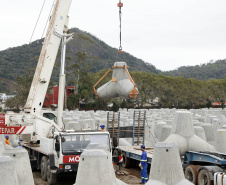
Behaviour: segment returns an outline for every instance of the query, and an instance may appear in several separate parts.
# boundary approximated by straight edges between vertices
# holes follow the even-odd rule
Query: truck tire
[[[49,184],[50,185],[54,185],[57,181],[57,175],[51,172],[50,165],[50,160],[48,160],[47,163],[47,181]]]
[[[123,161],[122,166],[125,168],[129,168],[131,165],[131,159],[127,157],[125,152],[123,152],[122,156],[123,154]]]
[[[198,171],[197,171],[200,166],[198,165],[190,165],[186,167],[185,172],[185,178],[192,183],[196,185],[197,185]]]
[[[41,174],[42,180],[45,180],[46,182],[47,178],[47,165],[48,157],[47,156],[43,156],[41,160]]]
[[[199,172],[198,177],[198,185],[212,185],[212,181],[210,180],[210,176],[208,171],[204,169],[203,169]]]

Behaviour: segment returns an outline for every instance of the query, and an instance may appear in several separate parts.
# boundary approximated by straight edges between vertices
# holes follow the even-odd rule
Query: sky
[[[153,65],[157,68],[164,71],[173,70],[181,66],[191,66],[198,65],[209,62],[211,60],[226,59],[226,0],[120,0],[124,5],[122,9],[122,47],[124,51]],[[119,10],[117,6],[118,0],[72,0],[69,16],[70,17],[69,28],[75,27],[92,34],[112,47],[119,48]],[[10,47],[14,47],[29,43],[33,31],[44,0],[0,0],[0,51]],[[54,0],[45,0],[45,4],[39,21],[32,40],[33,41],[41,38],[49,13]]]

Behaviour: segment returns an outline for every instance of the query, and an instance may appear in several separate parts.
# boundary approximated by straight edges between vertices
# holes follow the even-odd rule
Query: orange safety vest
[[[101,131],[106,131],[103,129],[101,129]]]
[[[5,143],[8,145],[10,145],[10,144],[9,140],[5,139]]]

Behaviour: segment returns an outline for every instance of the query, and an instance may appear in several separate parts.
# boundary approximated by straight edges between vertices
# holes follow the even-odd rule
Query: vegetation
[[[139,99],[140,97],[142,106],[147,102],[154,99],[155,97],[159,97],[159,107],[164,107],[173,108],[171,107],[180,108],[186,108],[188,109],[193,108],[210,107],[212,102],[224,102],[226,99],[225,88],[226,90],[226,79],[217,80],[213,79],[205,81],[198,80],[190,78],[191,79],[187,79],[183,77],[176,77],[164,76],[161,74],[157,74],[159,75],[154,74],[138,72],[131,72],[131,74],[135,80],[139,90],[140,94]]]
[[[116,110],[120,107],[124,108],[125,107],[129,108],[135,106],[139,108],[149,107],[152,103],[152,107],[165,108],[184,108],[188,109],[193,108],[211,107],[213,102],[221,102],[222,108],[224,108],[224,103],[226,99],[225,88],[226,90],[226,79],[219,79],[221,80],[214,79],[203,81],[190,78],[178,77],[163,76],[162,74],[153,74],[146,72],[142,72],[134,71],[130,73],[136,83],[139,90],[139,94],[135,100],[128,100],[117,98],[105,101],[99,100],[96,99],[93,90],[93,85],[104,75],[107,70],[102,70],[102,71],[95,73],[90,72],[80,76],[79,84],[76,93],[69,96],[67,104],[69,109],[79,108],[79,100],[84,102],[86,104],[82,107],[88,109],[93,109],[97,108],[102,109],[108,109],[107,104],[113,103],[112,110]],[[14,107],[25,102],[28,92],[31,80],[28,75],[25,79],[21,77],[17,79],[17,96],[13,99]],[[101,81],[97,88],[105,83],[111,79],[111,74],[109,75]],[[158,103],[154,104],[153,105],[153,101],[157,96],[159,99]],[[71,75],[75,75],[72,72]],[[70,78],[70,73],[68,75]],[[8,106],[8,100],[7,103]]]
[[[209,63],[193,66],[183,66],[178,68],[178,69],[166,72],[162,72],[163,75],[166,75],[176,77],[183,76],[186,78],[195,78],[199,80],[219,79],[225,79],[226,77],[226,72],[225,74],[226,68],[226,60],[219,60],[215,62],[211,61]]]
[[[164,72],[157,70],[154,66],[134,57],[127,53],[118,53],[117,49],[110,47],[105,43],[97,38],[89,34],[78,29],[74,28],[69,31],[75,33],[74,39],[67,45],[66,62],[66,73],[67,85],[75,86],[74,93],[67,98],[67,104],[69,109],[79,108],[79,101],[85,102],[84,108],[93,109],[98,108],[103,109],[107,109],[109,103],[112,103],[112,110],[116,110],[120,107],[131,107],[138,106],[139,108],[153,105],[153,100],[157,97],[159,98],[159,103],[154,105],[156,107],[196,108],[205,107],[211,107],[213,101],[221,102],[222,108],[224,108],[226,83],[226,60],[221,60],[214,62],[210,62],[206,64],[194,66],[184,66],[172,71]],[[15,93],[16,97],[7,101],[7,106],[12,107],[18,107],[25,104],[34,72],[40,53],[43,40],[39,40],[27,45],[8,49],[4,51],[0,51],[0,92]],[[126,100],[118,98],[106,101],[97,100],[93,92],[93,86],[116,61],[123,61],[128,64],[130,72],[136,83],[140,93],[136,100]],[[60,58],[60,52],[58,52],[49,87],[57,85],[59,80]],[[111,79],[111,73],[100,82],[99,87]]]
[[[102,41],[88,33],[87,33],[75,28],[74,28],[69,31],[75,33],[74,39],[67,44],[67,55],[66,60],[67,66],[71,66],[76,63],[80,63],[76,53],[86,53],[89,57],[84,60],[84,66],[88,65],[91,63],[93,63],[92,67],[88,69],[87,68],[88,72],[97,72],[103,69],[109,68],[117,61],[123,61],[127,63],[130,67],[130,71],[136,70],[156,73],[161,72],[152,65],[145,62],[127,53],[118,53],[116,48],[112,48]],[[26,44],[18,47],[10,48],[0,52],[0,79],[3,78],[7,80],[15,81],[17,76],[23,76],[24,71],[28,70],[31,68],[35,68],[39,57],[42,45],[43,39],[32,42],[30,45]],[[55,66],[53,70],[52,77],[53,81],[57,82],[60,66],[60,48],[57,57]],[[0,90],[9,91],[12,89],[7,89],[6,84],[0,82]]]

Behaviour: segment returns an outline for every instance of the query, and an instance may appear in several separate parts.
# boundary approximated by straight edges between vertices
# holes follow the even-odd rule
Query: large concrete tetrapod
[[[199,137],[195,135],[194,130],[194,128],[192,120],[192,116],[191,112],[187,111],[177,111],[176,114],[172,127],[171,134],[165,141],[167,143],[175,143],[178,147],[180,154],[184,155],[186,151],[192,150],[193,151],[215,151],[215,148],[211,145]]]
[[[9,157],[13,158],[14,168],[16,170],[18,181],[20,185],[34,185],[34,181],[30,164],[30,160],[28,154],[28,152],[24,149],[8,149],[3,152],[3,156],[11,156]]]
[[[112,67],[113,69],[112,80],[108,82],[102,86],[95,90],[95,87],[98,83],[94,86],[94,91],[98,98],[101,99],[106,99],[118,97],[125,98],[134,98],[138,95],[138,91],[133,80],[129,74],[127,68],[127,64],[124,62],[115,62],[114,66]]]
[[[151,169],[150,173],[149,180],[146,184],[147,185],[157,185],[163,183],[167,184],[168,185],[191,185],[193,184],[185,179],[179,154],[179,152],[177,146],[173,143],[164,143],[160,142],[155,144],[154,149],[154,153],[153,155]]]
[[[99,149],[90,149],[86,150],[81,154],[80,159],[78,170],[76,178],[76,181],[74,185],[126,185],[125,183],[116,178],[111,160],[112,160],[109,156],[106,151]]]
[[[0,156],[0,185],[19,185],[17,177],[16,171],[14,167],[13,160],[11,157],[7,156]]]

